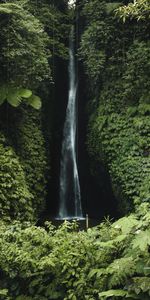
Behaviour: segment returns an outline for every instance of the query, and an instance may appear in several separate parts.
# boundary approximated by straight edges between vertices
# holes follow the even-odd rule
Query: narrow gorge
[[[74,1],[62,0],[0,0],[0,141],[0,300],[111,300],[128,299],[150,300],[150,113],[150,0],[123,0],[119,2],[104,0],[78,0]]]

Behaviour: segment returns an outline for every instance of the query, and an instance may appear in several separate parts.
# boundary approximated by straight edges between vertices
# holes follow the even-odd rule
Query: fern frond
[[[103,300],[101,299],[106,299],[112,297],[125,297],[127,294],[127,292],[123,290],[119,289],[121,290],[110,290],[103,292],[99,293],[99,299]]]
[[[131,299],[137,299],[141,300],[141,298],[141,296],[137,295],[134,293],[129,293],[126,291],[119,289],[121,290],[116,289],[118,290],[109,290],[105,292],[99,293],[99,298],[100,300],[104,300],[108,298],[112,299],[112,296],[114,300],[115,299],[119,297],[119,298],[124,299],[126,298]],[[145,300],[147,299],[144,298],[142,300],[146,299]]]
[[[135,216],[136,215],[131,215],[127,217],[124,217],[115,222],[112,226],[117,229],[120,229],[121,230],[123,234],[128,234],[132,232],[132,230],[138,226],[138,221]]]
[[[150,230],[147,230],[139,232],[135,238],[132,243],[133,249],[138,248],[142,251],[146,251],[148,248],[149,245],[150,247]]]
[[[101,276],[106,274],[107,273],[105,268],[101,268],[99,269],[92,269],[88,275],[89,280],[90,279],[95,276],[97,277],[95,278],[100,278]]]
[[[132,282],[128,289],[130,293],[131,292],[135,292],[135,294],[139,295],[141,293],[148,293],[150,296],[150,277],[134,277],[133,279],[132,277]]]
[[[123,284],[125,285],[125,281],[129,278],[134,274],[136,269],[136,265],[132,257],[126,257],[118,259],[117,259],[112,262],[114,263],[112,263],[108,266],[107,270],[106,270],[108,274],[110,274],[109,282],[108,284],[109,288],[110,288]]]

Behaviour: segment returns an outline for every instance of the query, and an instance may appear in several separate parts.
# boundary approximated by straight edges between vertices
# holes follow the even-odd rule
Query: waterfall
[[[66,117],[63,132],[63,137],[61,154],[60,177],[60,194],[59,217],[60,219],[77,218],[82,218],[82,214],[81,199],[79,179],[77,165],[76,140],[77,140],[76,136],[77,130],[77,83],[75,63],[74,33],[74,26],[72,26],[70,34],[69,43],[69,65],[68,69],[69,75],[69,84],[68,103],[66,111]]]

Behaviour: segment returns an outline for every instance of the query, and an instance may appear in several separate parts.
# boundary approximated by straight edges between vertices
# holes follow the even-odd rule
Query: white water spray
[[[77,120],[77,88],[76,75],[74,45],[74,27],[72,27],[70,33],[69,56],[69,86],[68,103],[66,113],[66,117],[63,132],[63,138],[61,155],[60,178],[60,195],[59,218],[62,219],[77,218],[81,219],[82,217],[81,197],[80,190],[79,178],[78,173],[76,155],[76,142]]]

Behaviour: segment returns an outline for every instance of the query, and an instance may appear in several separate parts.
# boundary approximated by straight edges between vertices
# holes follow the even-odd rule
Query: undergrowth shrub
[[[74,300],[116,299],[137,299],[148,300],[150,296],[150,261],[149,257],[150,241],[150,216],[148,204],[145,203],[140,206],[137,212],[112,223],[108,219],[96,227],[92,228],[87,231],[78,231],[78,227],[76,222],[70,223],[66,221],[57,229],[48,221],[43,229],[26,223],[21,223],[15,222],[8,226],[2,223],[0,228],[0,265],[1,273],[0,284],[1,299],[30,300],[50,300],[54,299],[65,300],[71,299]]]

